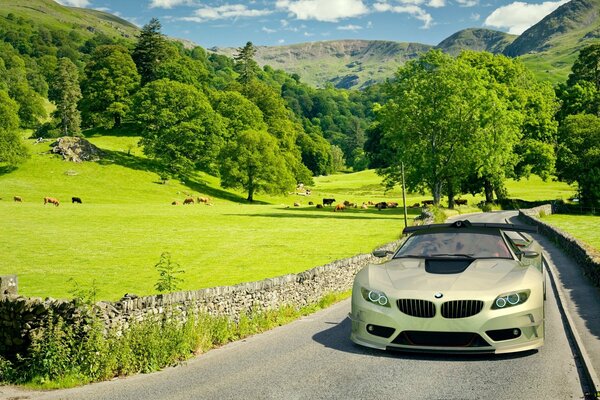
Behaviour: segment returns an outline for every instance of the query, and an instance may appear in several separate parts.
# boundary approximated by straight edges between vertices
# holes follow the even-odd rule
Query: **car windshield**
[[[463,231],[459,232],[454,231],[452,232],[441,232],[421,233],[415,234],[408,238],[404,244],[395,255],[394,258],[409,257],[429,257],[482,258],[513,258],[500,232],[467,232]]]

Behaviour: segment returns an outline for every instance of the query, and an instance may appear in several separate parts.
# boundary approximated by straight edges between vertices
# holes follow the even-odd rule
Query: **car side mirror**
[[[535,251],[527,250],[526,251],[522,251],[520,255],[522,259],[523,258],[532,258],[530,259],[537,258],[539,255],[539,253]]]
[[[373,256],[381,258],[387,257],[389,254],[393,254],[393,252],[388,250],[374,250],[372,253]]]

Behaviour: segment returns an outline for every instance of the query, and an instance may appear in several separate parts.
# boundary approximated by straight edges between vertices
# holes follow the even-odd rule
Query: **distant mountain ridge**
[[[282,69],[289,73],[297,73],[304,82],[317,86],[324,86],[329,83],[339,88],[362,88],[376,82],[380,82],[393,75],[398,66],[411,59],[417,58],[421,54],[434,46],[424,44],[375,40],[334,40],[332,41],[311,42],[284,46],[256,46],[257,51],[255,58],[260,66],[268,65],[276,69]],[[237,52],[237,48],[220,48],[214,47],[207,50],[221,54],[231,56]]]
[[[496,54],[501,53],[519,36],[508,34],[503,32],[479,28],[469,28],[457,32],[439,43],[436,47],[441,50],[454,56],[458,55],[462,51],[466,49],[477,51],[487,51]]]

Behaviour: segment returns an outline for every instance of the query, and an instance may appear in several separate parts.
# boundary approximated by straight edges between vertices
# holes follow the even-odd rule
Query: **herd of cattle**
[[[358,203],[354,203],[349,201],[345,201],[334,205],[336,202],[336,198],[322,198],[322,204],[316,204],[316,208],[322,208],[326,206],[332,207],[334,211],[342,211],[348,208],[359,208]],[[398,202],[388,201],[376,202],[378,203],[370,201],[361,203],[360,208],[367,209],[370,207],[374,207],[380,210],[390,208],[396,208],[399,206]],[[200,196],[195,199],[194,197],[187,197],[181,202],[176,200],[171,203],[173,205],[177,205],[181,204],[185,205],[192,204],[204,204],[209,206],[213,205],[210,198]],[[408,207],[410,208],[415,208],[424,207],[435,204],[433,200],[425,200],[420,203],[416,203]],[[53,197],[44,197],[44,204],[52,204],[58,207],[60,203],[58,199]],[[71,200],[73,204],[83,204],[81,197],[72,197]],[[467,205],[467,200],[461,199],[456,199],[455,204],[459,206],[462,205]],[[23,198],[20,196],[14,196],[13,198],[14,202],[23,202]],[[299,207],[302,205],[298,202],[294,202],[294,207]],[[308,205],[313,206],[315,202],[309,201]]]
[[[348,208],[356,208],[367,209],[370,207],[374,207],[380,210],[390,208],[396,208],[400,205],[398,202],[390,201],[384,201],[375,203],[371,201],[363,202],[359,207],[358,203],[354,203],[347,200],[341,203],[333,204],[336,203],[336,199],[332,198],[322,198],[322,204],[317,204],[315,208],[322,208],[326,206],[333,207],[333,211],[342,211]],[[420,203],[416,203],[407,207],[412,208],[419,208],[434,204],[434,200],[425,200]],[[454,201],[456,205],[467,205],[467,200],[462,199],[458,199]],[[293,206],[299,207],[301,203],[295,202]],[[314,205],[313,202],[309,202],[308,205]]]
[[[58,207],[60,205],[60,201],[56,198],[46,196],[48,197],[44,197],[43,202],[44,200],[44,205],[48,204],[52,204]],[[71,199],[73,204],[74,203],[83,204],[82,199],[79,197],[72,197]],[[19,203],[23,202],[23,198],[20,196],[14,196],[13,199],[14,202],[19,202]]]

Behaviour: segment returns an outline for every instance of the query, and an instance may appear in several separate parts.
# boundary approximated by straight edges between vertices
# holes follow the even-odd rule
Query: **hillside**
[[[51,0],[30,0],[24,1],[4,0],[0,0],[0,17],[6,18],[10,14],[30,20],[35,24],[50,28],[68,31],[74,30],[83,36],[87,36],[91,37],[95,32],[101,32],[112,38],[120,37],[125,38],[134,38],[139,29],[133,24],[112,14],[92,9],[69,7],[63,6]]]
[[[524,62],[541,78],[550,79],[555,82],[565,80],[580,49],[593,42],[597,42],[600,37],[600,0],[573,0],[558,8],[535,25],[524,32],[507,47],[504,53],[509,56],[521,56]]]
[[[325,41],[273,47],[257,46],[256,60],[261,66],[268,65],[276,69],[282,69],[289,73],[297,73],[303,82],[319,87],[324,87],[328,82],[339,88],[363,88],[376,82],[380,82],[392,76],[399,66],[408,60],[418,57],[420,53],[428,51],[432,46],[416,43],[407,43],[387,41],[352,40],[342,40],[338,41]],[[237,52],[237,48],[211,48],[210,51],[220,54],[231,56]]]
[[[477,51],[487,51],[495,54],[502,53],[508,45],[510,45],[518,36],[512,35],[502,32],[486,29],[469,28],[458,32],[445,39],[435,47],[445,52],[455,56],[465,49]]]

